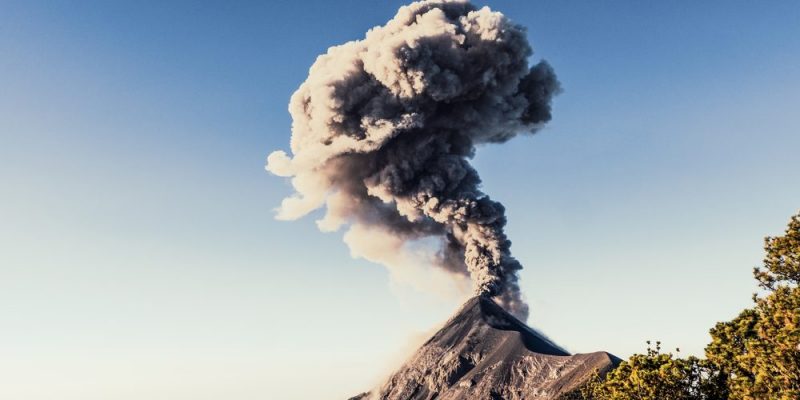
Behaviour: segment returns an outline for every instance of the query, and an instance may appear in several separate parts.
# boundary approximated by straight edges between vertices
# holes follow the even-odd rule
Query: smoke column
[[[317,58],[305,80],[291,98],[289,109],[292,117],[291,156],[280,150],[268,156],[267,171],[290,178],[296,193],[283,201],[278,211],[278,219],[294,220],[324,206],[327,214],[317,222],[321,231],[335,231],[346,225],[345,241],[353,254],[385,264],[388,268],[403,268],[403,252],[411,252],[407,244],[420,240],[434,241],[438,246],[424,259],[454,275],[469,276],[477,294],[495,297],[505,308],[525,320],[528,310],[518,286],[518,272],[523,266],[510,254],[511,243],[504,231],[505,222],[504,207],[481,192],[479,175],[469,162],[479,144],[502,143],[521,133],[534,133],[551,118],[551,99],[560,89],[552,68],[545,61],[530,67],[527,61],[532,53],[524,28],[486,7],[478,9],[466,1],[433,0],[417,2],[399,9],[392,21],[368,31],[364,39],[335,46]]]

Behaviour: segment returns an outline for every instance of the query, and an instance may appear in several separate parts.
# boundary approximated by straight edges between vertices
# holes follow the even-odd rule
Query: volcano
[[[507,312],[488,297],[478,296],[470,299],[460,309],[439,331],[417,350],[415,354],[378,389],[354,397],[349,400],[434,400],[501,399],[552,400],[561,399],[578,389],[596,372],[603,374],[617,366],[621,359],[605,352],[572,355]]]

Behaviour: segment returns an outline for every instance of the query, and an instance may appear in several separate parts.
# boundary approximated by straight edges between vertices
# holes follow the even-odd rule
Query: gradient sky
[[[402,3],[394,1],[193,2],[11,1],[0,5],[0,398],[22,400],[341,399],[371,387],[427,332],[454,312],[458,302],[391,283],[384,267],[351,258],[339,234],[320,234],[313,223],[319,213],[296,222],[275,222],[272,211],[291,190],[287,182],[263,171],[267,153],[287,148],[291,126],[286,104],[317,55],[333,45],[362,37],[365,30],[388,20]],[[800,5],[796,2],[525,2],[508,0],[489,4],[528,28],[536,55],[552,63],[566,91],[555,100],[553,121],[539,134],[480,149],[474,162],[483,179],[485,191],[506,205],[514,254],[523,264],[522,287],[532,305],[530,323],[573,352],[606,350],[622,357],[644,350],[646,339],[660,339],[666,348],[681,347],[683,354],[701,354],[711,326],[748,306],[756,287],[750,271],[761,260],[763,236],[781,233],[790,215],[800,208]]]

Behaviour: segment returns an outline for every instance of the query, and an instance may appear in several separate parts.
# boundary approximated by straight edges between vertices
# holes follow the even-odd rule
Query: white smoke
[[[354,255],[387,265],[395,274],[415,262],[431,263],[454,275],[470,276],[476,293],[491,296],[524,320],[528,310],[519,290],[517,272],[522,266],[510,255],[510,242],[504,232],[504,207],[480,191],[480,178],[469,162],[478,144],[503,142],[521,133],[533,133],[551,118],[550,101],[560,88],[551,67],[543,61],[529,68],[527,60],[533,54],[522,27],[486,7],[477,9],[467,1],[430,0],[405,6],[385,25],[371,29],[364,39],[333,47],[315,61],[306,80],[292,96],[289,110],[292,117],[291,157],[281,150],[271,153],[266,168],[276,175],[290,177],[296,193],[282,202],[277,218],[295,220],[324,205],[327,211],[318,224],[322,231],[334,231],[349,225],[345,240]],[[442,246],[433,255],[408,254],[405,243],[425,238],[438,239]]]

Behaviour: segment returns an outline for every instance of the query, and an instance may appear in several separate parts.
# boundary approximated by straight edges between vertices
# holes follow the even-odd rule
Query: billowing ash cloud
[[[480,176],[469,162],[479,143],[502,143],[521,133],[533,133],[551,118],[550,101],[560,87],[552,69],[545,61],[530,67],[527,60],[533,54],[522,27],[486,7],[477,9],[467,1],[432,0],[414,3],[399,9],[397,15],[384,26],[372,28],[363,39],[332,47],[312,65],[307,79],[291,97],[290,110],[292,118],[291,157],[281,150],[269,155],[267,169],[278,176],[290,177],[297,193],[283,201],[277,218],[293,220],[325,205],[328,211],[318,224],[324,232],[349,226],[345,239],[354,255],[386,264],[390,269],[403,268],[412,260],[428,261],[457,276],[470,276],[476,293],[494,296],[511,311],[525,319],[528,311],[518,288],[519,262],[510,254],[510,242],[503,230],[506,223],[503,206],[480,191]],[[439,244],[437,252],[420,257],[397,257],[388,253],[420,252],[405,245],[421,239]]]

